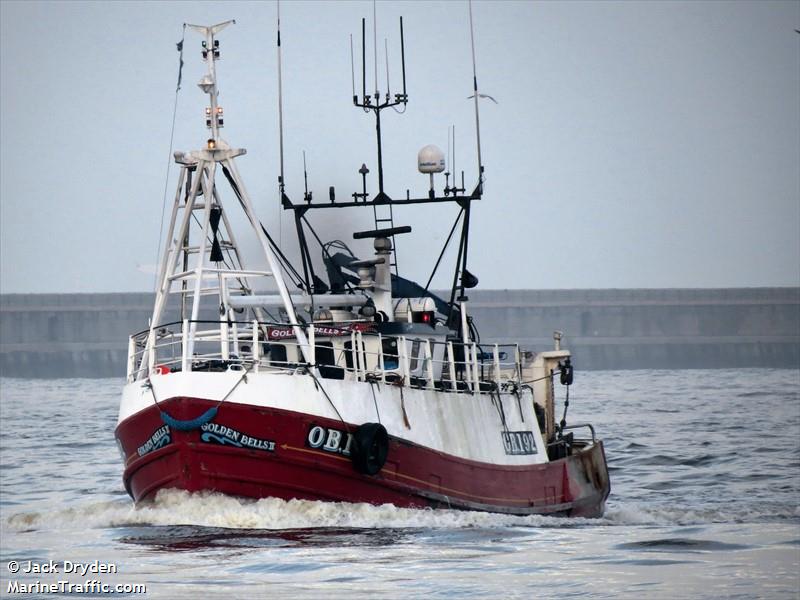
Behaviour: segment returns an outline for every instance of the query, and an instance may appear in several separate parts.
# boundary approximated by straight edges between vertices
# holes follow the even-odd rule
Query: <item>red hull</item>
[[[272,497],[345,502],[389,503],[402,507],[440,507],[520,514],[551,514],[590,517],[601,516],[610,489],[603,447],[601,441],[567,458],[540,465],[504,466],[463,459],[391,437],[387,461],[379,473],[370,477],[354,470],[343,435],[341,444],[318,444],[310,431],[316,427],[326,432],[353,430],[355,425],[290,411],[225,403],[211,423],[202,430],[178,431],[166,427],[155,405],[127,419],[117,427],[116,435],[126,456],[124,478],[126,489],[136,502],[153,497],[162,488],[175,488],[191,491],[210,490],[236,496],[256,498]],[[205,399],[173,398],[160,404],[174,419],[194,419],[216,404]]]

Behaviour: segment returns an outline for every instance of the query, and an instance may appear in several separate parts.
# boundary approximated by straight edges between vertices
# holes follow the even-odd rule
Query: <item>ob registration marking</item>
[[[352,434],[333,428],[328,428],[318,425],[312,425],[307,436],[306,443],[310,448],[322,450],[329,453],[340,454],[350,457],[353,440]]]

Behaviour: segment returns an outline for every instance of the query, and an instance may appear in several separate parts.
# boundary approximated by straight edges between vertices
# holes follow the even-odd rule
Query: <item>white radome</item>
[[[431,144],[424,147],[418,152],[418,170],[422,173],[439,173],[445,171],[445,159],[444,154],[441,149],[436,146]]]

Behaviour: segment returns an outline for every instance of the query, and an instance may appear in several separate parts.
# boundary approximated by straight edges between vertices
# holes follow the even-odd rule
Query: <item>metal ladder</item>
[[[393,215],[393,208],[391,202],[384,204],[372,204],[374,217],[375,229],[394,228]],[[395,236],[392,236],[392,252],[390,262],[390,267],[396,276],[398,276],[396,245]],[[379,211],[380,207],[384,210]]]

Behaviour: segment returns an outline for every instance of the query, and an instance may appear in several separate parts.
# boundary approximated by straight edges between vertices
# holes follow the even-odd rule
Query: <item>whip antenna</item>
[[[387,85],[386,88],[387,98],[388,98],[390,91],[389,69],[388,48],[388,40],[389,39],[385,38],[385,53],[386,75],[386,81]]]
[[[378,193],[376,197],[382,203],[388,203],[393,200],[384,192],[383,163],[381,128],[381,111],[387,108],[393,108],[401,104],[405,106],[408,100],[405,90],[405,66],[402,33],[402,16],[401,20],[401,59],[403,63],[403,70],[404,90],[403,94],[396,94],[392,100],[389,87],[388,50],[388,39],[385,43],[387,70],[386,68],[387,89],[383,102],[379,95],[377,53],[376,12],[376,5],[373,1],[373,23],[374,79],[375,87],[374,96],[366,94],[366,18],[362,18],[362,94],[360,103],[357,95],[353,95],[354,106],[361,108],[365,112],[374,112],[376,120]],[[361,171],[362,175],[366,175],[369,170]],[[366,200],[366,189],[362,194]],[[358,198],[360,194],[356,193],[353,198]]]
[[[303,149],[303,157],[304,179],[304,199],[306,202],[310,202],[313,196],[309,193],[308,188],[307,170],[306,161],[306,153]]]
[[[453,183],[454,181],[453,187],[457,187],[455,181],[456,183],[456,156],[455,133],[455,123],[452,126],[452,163]]]
[[[404,45],[403,20],[404,17],[400,16],[400,28],[401,50],[402,77],[403,83],[403,99],[407,101],[406,84],[405,64]]]
[[[280,165],[279,189],[282,196],[285,188],[284,179],[284,152],[283,129],[282,89],[282,68],[281,47],[280,24],[280,0],[277,1],[277,51],[278,73],[278,97],[279,119],[279,143]]]
[[[469,14],[470,26],[471,48],[472,55],[473,79],[475,115],[476,127],[477,149],[477,154],[479,170],[478,174],[479,176],[478,185],[479,191],[482,191],[483,173],[483,168],[481,156],[480,130],[479,113],[479,97],[476,73],[476,66],[473,22],[472,9],[472,1],[469,0]]]
[[[278,208],[279,226],[278,230],[279,244],[282,244],[282,212],[281,207],[285,193],[284,170],[284,153],[283,130],[282,90],[282,64],[281,47],[280,24],[280,0],[277,0],[277,45],[278,79],[278,97],[279,119],[279,148],[280,164],[279,187],[279,199]]]
[[[353,101],[357,103],[357,97],[355,91],[354,66],[353,43],[352,33],[350,35],[350,43],[351,65],[351,75],[352,89]]]
[[[368,104],[367,100],[366,91],[366,73],[365,34],[365,18],[362,18],[362,101],[364,104]]]
[[[378,102],[378,78],[377,49],[377,45],[376,4],[376,0],[373,0],[373,29],[374,63],[374,71],[375,93],[376,102]]]
[[[451,155],[451,128],[452,127],[448,126],[447,137],[447,144],[448,144],[447,148],[446,175],[450,172],[452,168]]]

